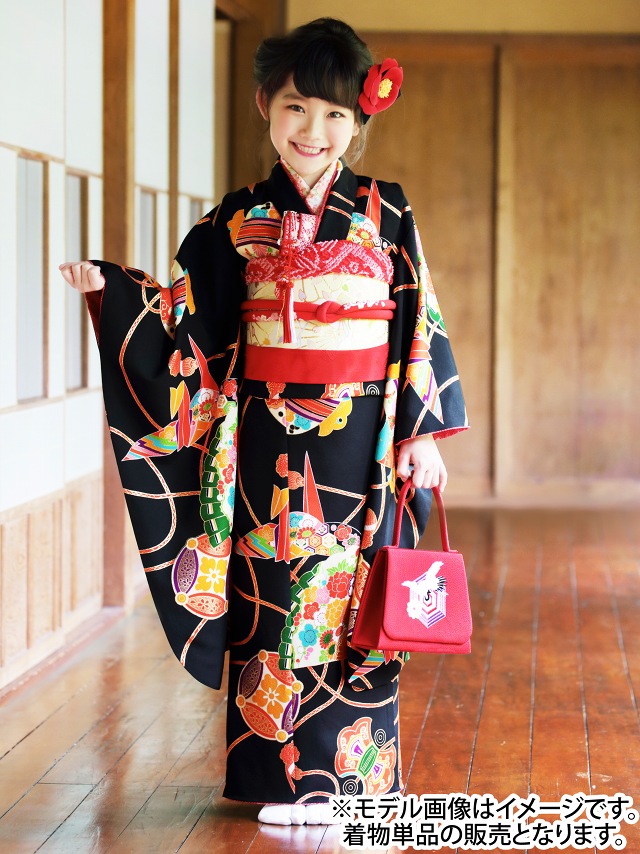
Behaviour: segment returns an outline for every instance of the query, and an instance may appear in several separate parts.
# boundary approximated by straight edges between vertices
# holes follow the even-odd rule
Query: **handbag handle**
[[[410,476],[404,483],[400,491],[398,498],[394,525],[393,540],[393,547],[399,547],[402,518],[407,493],[412,484],[412,480]],[[432,491],[437,504],[442,548],[443,551],[448,552],[452,551],[449,544],[448,532],[444,505],[441,493],[438,487],[432,487]]]

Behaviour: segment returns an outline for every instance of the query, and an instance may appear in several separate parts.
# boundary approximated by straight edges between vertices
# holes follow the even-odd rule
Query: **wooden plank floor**
[[[640,724],[637,699],[640,692],[640,511],[593,511],[451,510],[449,516],[452,544],[465,554],[474,616],[473,653],[469,656],[414,656],[401,678],[401,724],[403,763],[407,792],[521,794],[532,792],[555,802],[563,793],[628,794],[640,803]],[[111,852],[184,852],[340,852],[336,828],[272,828],[256,823],[257,807],[223,801],[225,696],[191,680],[171,656],[149,601],[145,599],[132,616],[115,624],[55,669],[51,669],[0,701],[0,850],[9,854]],[[640,825],[624,827],[629,852],[640,852]]]

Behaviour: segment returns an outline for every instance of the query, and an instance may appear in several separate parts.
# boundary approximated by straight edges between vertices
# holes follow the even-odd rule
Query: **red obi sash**
[[[388,344],[361,350],[325,350],[299,349],[246,345],[244,373],[245,378],[269,382],[314,383],[341,383],[385,380],[388,357]]]

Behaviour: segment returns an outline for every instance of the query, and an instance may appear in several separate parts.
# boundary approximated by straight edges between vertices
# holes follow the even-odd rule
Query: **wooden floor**
[[[474,616],[473,653],[469,656],[413,656],[401,679],[401,729],[406,792],[521,794],[534,792],[554,802],[564,793],[628,794],[640,802],[640,734],[637,699],[640,692],[640,514],[637,510],[552,512],[454,510],[449,513],[452,545],[465,554]],[[211,692],[188,677],[169,653],[151,605],[146,599],[129,619],[119,621],[64,662],[3,699],[0,708],[0,851],[12,853],[154,852],[338,852],[337,828],[270,828],[256,823],[257,808],[223,801],[225,693]],[[640,852],[640,825],[624,826],[628,852]]]

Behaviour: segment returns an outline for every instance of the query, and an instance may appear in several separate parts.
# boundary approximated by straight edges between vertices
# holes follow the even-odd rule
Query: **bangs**
[[[313,97],[356,111],[358,99],[366,74],[358,65],[354,66],[353,57],[343,54],[325,41],[310,45],[304,56],[293,67],[293,82],[299,93],[305,97]]]

